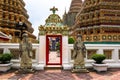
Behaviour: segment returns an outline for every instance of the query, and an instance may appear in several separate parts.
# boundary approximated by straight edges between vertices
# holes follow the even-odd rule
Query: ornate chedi
[[[33,42],[37,41],[35,39],[37,38],[32,34],[34,30],[31,26],[32,25],[28,20],[29,17],[25,8],[24,9],[25,5],[25,4],[23,0],[0,0],[0,31],[8,35],[9,37],[9,34],[12,38],[12,39],[8,41],[11,43],[15,43],[20,41],[20,37],[21,31],[18,27],[20,26],[18,26],[18,22],[21,22],[25,24],[25,25],[19,27],[27,27],[24,31],[22,31],[28,33],[31,41]]]
[[[81,9],[77,15],[76,20],[76,22],[73,28],[72,35],[81,34],[82,34],[83,38],[84,41],[89,42],[119,42],[120,40],[120,0],[85,0],[83,4]]]
[[[80,9],[81,9],[82,1],[83,0],[72,0],[69,11],[68,12],[67,14],[65,10],[65,12],[63,16],[63,21],[64,25],[69,25],[67,26],[72,27],[74,25],[76,16]]]
[[[56,14],[55,15],[55,11],[59,10],[58,9],[54,7],[50,9],[50,10],[54,13],[50,15],[46,20],[46,21],[45,25],[40,25],[39,28],[39,32],[40,30],[39,35],[57,35],[61,34],[64,35],[68,35],[68,32],[69,28],[68,27],[63,25],[61,18]]]

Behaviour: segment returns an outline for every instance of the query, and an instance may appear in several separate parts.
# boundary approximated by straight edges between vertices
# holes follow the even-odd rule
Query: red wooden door
[[[62,65],[62,35],[46,35],[46,65]]]

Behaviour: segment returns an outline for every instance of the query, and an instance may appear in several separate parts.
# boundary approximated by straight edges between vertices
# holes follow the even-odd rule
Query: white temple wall
[[[85,45],[88,51],[89,50],[93,50],[93,49],[97,50],[98,55],[99,54],[103,54],[104,50],[109,49],[107,50],[112,50],[112,54],[111,59],[107,59],[103,61],[109,65],[109,68],[120,68],[120,61],[119,56],[120,58],[119,54],[120,56],[119,50],[120,52],[120,44],[85,44]],[[33,44],[33,49],[35,49],[35,59],[31,60],[33,61],[33,68],[37,70],[44,70],[44,68],[46,65],[46,40],[45,42],[46,38],[45,36],[41,36],[40,39],[41,37],[41,42],[43,43],[37,44]],[[62,50],[63,48],[62,55],[62,63],[63,69],[71,69],[73,66],[73,60],[71,58],[71,50],[73,50],[73,44],[66,44],[68,43],[64,41],[67,41],[68,37],[64,36],[63,37],[62,39],[63,41],[62,45],[63,44]],[[0,49],[1,47],[4,51],[2,52],[10,52],[9,48],[10,49],[11,48],[15,49],[19,49],[19,44],[7,43],[0,43]],[[20,64],[19,65],[20,59],[20,58],[18,59],[12,59],[13,64],[12,67],[15,68],[19,68]],[[89,59],[85,58],[86,66],[88,68],[92,67],[91,63],[95,62],[91,59]]]
[[[19,49],[19,44],[15,43],[0,43],[0,49],[3,49],[3,53],[10,53],[10,50],[8,49]],[[33,49],[35,49],[35,59],[32,60],[33,64],[33,68],[37,69],[36,68],[38,64],[39,58],[39,44],[31,44],[33,45]],[[19,68],[20,66],[20,56],[19,59],[12,59],[11,62],[13,63],[12,67],[15,68]],[[19,57],[19,54],[18,55]]]
[[[68,36],[62,36],[62,63],[63,69],[70,69],[71,68],[69,62],[70,64],[70,60],[69,57],[70,59],[68,51],[69,50],[68,47]]]
[[[112,50],[112,54],[111,59],[105,59],[104,62],[107,63],[109,68],[120,68],[120,61],[119,57],[120,53],[119,52],[120,48],[120,44],[85,44],[85,45],[88,51],[89,50],[93,50],[93,49],[98,51],[95,53],[99,54],[103,54],[104,52],[104,50]],[[92,67],[92,62],[93,64],[94,60],[85,58],[85,60],[86,64],[85,62],[86,67],[88,67],[88,68]],[[68,48],[69,46],[69,54],[71,54],[71,50],[73,50],[73,44],[69,44]],[[71,58],[70,61],[71,67],[73,67],[73,62],[74,62]]]
[[[39,42],[40,40],[39,45],[39,53],[36,54],[38,54],[37,58],[38,56],[38,60],[36,68],[38,70],[43,70],[46,64],[46,36],[42,35],[44,36],[40,35],[42,36],[39,36]]]

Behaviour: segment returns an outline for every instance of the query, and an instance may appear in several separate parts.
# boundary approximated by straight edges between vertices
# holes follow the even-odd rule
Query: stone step
[[[45,70],[55,70],[57,69],[60,70],[64,68],[60,65],[47,65],[45,68]]]

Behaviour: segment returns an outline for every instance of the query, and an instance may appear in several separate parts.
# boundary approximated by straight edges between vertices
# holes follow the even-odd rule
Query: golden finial
[[[55,8],[55,6],[53,8],[49,8],[51,9],[49,10],[53,12],[54,15],[57,10],[58,12],[58,8]]]

